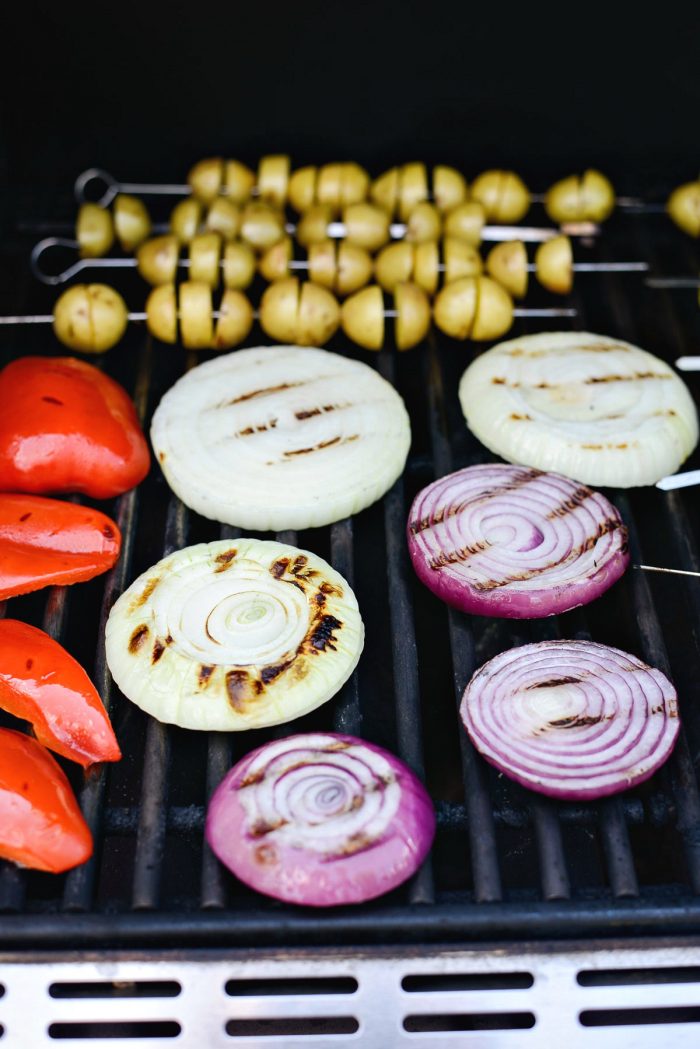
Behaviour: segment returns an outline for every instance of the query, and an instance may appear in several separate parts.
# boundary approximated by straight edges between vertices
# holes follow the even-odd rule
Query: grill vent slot
[[[463,973],[434,975],[430,974],[410,975],[404,977],[401,983],[402,989],[407,992],[428,992],[527,989],[533,986],[534,978],[531,973],[523,972]]]
[[[48,987],[50,998],[59,999],[99,999],[122,998],[152,998],[177,997],[182,991],[181,985],[174,981],[128,981],[120,982],[114,982],[53,983]]]
[[[240,1019],[227,1021],[225,1029],[227,1034],[233,1038],[279,1038],[288,1035],[292,1037],[322,1037],[330,1035],[354,1035],[359,1029],[360,1025],[356,1018],[349,1016],[335,1016],[331,1017],[295,1017],[264,1020],[253,1019],[247,1020]]]

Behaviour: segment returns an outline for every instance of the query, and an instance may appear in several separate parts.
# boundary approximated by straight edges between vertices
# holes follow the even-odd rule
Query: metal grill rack
[[[645,966],[672,937],[700,934],[700,581],[633,571],[592,606],[539,622],[480,619],[449,610],[418,583],[410,569],[404,537],[407,510],[414,493],[434,477],[490,457],[465,428],[456,393],[459,377],[476,350],[440,337],[407,354],[387,350],[375,357],[351,347],[339,335],[330,347],[375,365],[403,394],[412,420],[413,442],[406,472],[381,503],[333,527],[278,536],[326,557],[353,584],[367,626],[367,643],[358,669],[337,699],[287,727],[230,736],[189,733],[154,722],[117,693],[104,663],[103,627],[112,603],[134,577],[165,554],[188,543],[238,535],[189,512],[171,495],[156,465],[142,487],[101,508],[113,514],[124,534],[123,557],[110,575],[69,589],[59,588],[7,602],[5,613],[44,627],[88,667],[109,708],[125,756],[121,764],[81,777],[74,767],[68,770],[96,839],[95,859],[61,878],[0,866],[0,981],[8,987],[0,1002],[0,1028],[11,1005],[13,962],[57,960],[76,950],[124,960],[113,951],[138,952],[141,965],[166,961],[167,953],[226,950],[236,966],[258,959],[283,968],[292,948],[319,973],[339,971],[322,948],[360,949],[360,956],[403,964],[418,944],[432,966],[461,947],[472,960],[522,952],[556,941],[568,952],[572,938],[597,938],[597,950],[621,949],[639,934],[653,938]],[[380,900],[353,908],[325,911],[288,907],[257,895],[224,872],[202,841],[206,801],[232,762],[273,735],[315,729],[351,732],[390,748],[424,777],[437,807],[438,833],[431,857],[411,882]],[[672,761],[647,783],[617,798],[586,804],[558,803],[529,793],[501,776],[474,753],[458,721],[457,702],[472,671],[503,648],[547,638],[587,636],[631,651],[670,675],[678,687],[683,726]],[[697,351],[700,318],[694,296],[645,290],[638,276],[610,275],[581,280],[573,298],[580,313],[574,326],[630,339],[667,360]],[[648,489],[609,493],[628,523],[633,561],[699,571],[700,502],[694,488],[667,493]],[[626,215],[612,219],[590,257],[647,259],[658,273],[696,272],[697,260],[691,244],[660,215]],[[132,325],[122,345],[109,352],[102,365],[131,391],[146,426],[162,394],[193,360],[181,349],[152,344],[145,331]],[[6,312],[50,310],[52,293],[30,283],[25,267],[30,239],[15,232],[2,245],[3,270],[8,276],[0,301]],[[0,333],[3,362],[24,353],[64,353],[49,331],[16,330]],[[318,1029],[288,1044],[326,1044],[360,1037],[365,1021],[354,1011],[361,1027],[336,1034]],[[118,285],[130,305],[138,309],[146,294],[136,276],[119,274]],[[526,990],[508,991],[503,1009],[514,995],[541,1026],[547,995],[528,1007]],[[674,1020],[674,1044],[681,1046],[681,1027],[697,1040],[700,1009],[690,1019]],[[700,949],[686,946],[683,965],[700,965]],[[493,1045],[524,1045],[523,1030]],[[171,979],[152,965],[138,979]],[[421,1045],[419,1032],[403,1028],[401,1038]],[[696,995],[675,996],[686,1006],[700,1005]],[[547,304],[546,294],[533,288],[532,304]],[[700,404],[700,381],[690,376],[689,385]],[[456,1044],[433,1033],[430,1045]],[[648,986],[635,1002],[653,1002]],[[517,321],[513,334],[536,330]],[[279,1034],[264,1044],[286,1045]],[[116,959],[112,981],[123,979]],[[231,1036],[225,1044],[254,1044]],[[255,332],[248,344],[267,341]]]

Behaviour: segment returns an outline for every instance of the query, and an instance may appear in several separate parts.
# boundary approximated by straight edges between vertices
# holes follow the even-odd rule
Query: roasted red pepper
[[[0,620],[0,708],[31,723],[38,740],[50,749],[85,766],[98,762],[120,760],[121,753],[106,711],[98,693],[84,670],[63,647],[42,630],[16,620]]]
[[[51,585],[68,584],[87,580],[108,570],[118,560],[121,544],[121,534],[116,524],[107,516],[96,510],[71,503],[35,496],[8,494],[0,494],[0,600],[26,593]]]
[[[93,853],[92,837],[65,775],[55,760],[36,740],[15,731],[0,728],[0,856],[30,868],[59,873],[85,862]]]
[[[81,492],[98,499],[110,498],[136,486],[146,475],[149,468],[149,451],[132,402],[121,386],[94,366],[73,358],[23,357],[6,366],[0,374],[0,491],[43,493]]]

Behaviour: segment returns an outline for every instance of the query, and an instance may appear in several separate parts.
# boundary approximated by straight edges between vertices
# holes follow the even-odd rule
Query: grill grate
[[[81,784],[75,769],[69,771],[96,839],[96,859],[61,879],[0,866],[0,948],[138,947],[374,943],[465,941],[700,931],[700,798],[693,757],[700,753],[700,587],[695,579],[653,578],[635,570],[593,606],[546,621],[518,622],[470,618],[445,607],[415,581],[404,545],[406,509],[415,492],[435,476],[489,458],[463,424],[455,389],[473,350],[435,338],[411,354],[367,357],[337,337],[332,346],[377,366],[407,400],[414,436],[408,469],[380,504],[329,528],[278,536],[324,555],[354,585],[367,626],[367,645],[358,670],[336,700],[291,726],[235,736],[198,735],[152,722],[115,690],[104,662],[103,625],[114,599],[134,577],[165,554],[190,542],[234,537],[240,533],[191,514],[170,494],[156,466],[141,488],[104,507],[115,515],[125,537],[123,558],[108,577],[68,590],[60,588],[8,602],[6,613],[47,628],[90,669],[111,712],[125,756],[121,765],[96,771]],[[232,762],[271,736],[313,729],[353,732],[395,751],[425,778],[438,809],[438,833],[432,857],[406,887],[365,906],[319,913],[284,906],[257,896],[222,870],[202,840],[206,801]],[[455,706],[472,671],[504,647],[560,636],[586,636],[630,650],[671,675],[679,687],[684,731],[671,762],[647,783],[619,798],[588,804],[557,803],[528,793],[499,775],[475,754],[459,724]],[[575,296],[579,326],[628,338],[668,360],[693,349],[699,321],[694,297],[642,290],[638,276],[581,277]],[[693,488],[668,493],[646,490],[611,493],[629,526],[633,560],[698,571],[699,513]],[[152,345],[144,332],[132,326],[123,345],[106,356],[104,367],[131,390],[145,424],[166,388],[195,360],[181,350]],[[614,218],[594,256],[646,258],[661,272],[693,272],[698,266],[688,245],[662,215]],[[0,305],[39,311],[50,308],[51,294],[25,280],[27,238],[8,237],[1,251],[10,280]],[[61,353],[50,334],[29,330],[2,333],[5,359],[31,352]],[[137,308],[145,295],[137,277],[120,273],[120,291]],[[544,293],[533,288],[533,306],[545,303]],[[535,330],[520,323],[514,333]]]

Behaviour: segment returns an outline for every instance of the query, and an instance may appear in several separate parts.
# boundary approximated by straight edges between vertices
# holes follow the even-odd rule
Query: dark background
[[[470,176],[487,166],[513,167],[536,189],[586,164],[602,167],[620,187],[655,194],[698,175],[700,99],[700,5],[656,5],[653,21],[637,5],[624,12],[587,5],[529,6],[408,3],[181,3],[54,3],[4,4],[1,67],[2,148],[11,185],[70,184],[83,167],[101,165],[123,180],[182,180],[191,164],[202,156],[223,154],[254,163],[263,152],[291,152],[294,164],[354,158],[376,174],[397,161],[412,159],[453,163]]]

